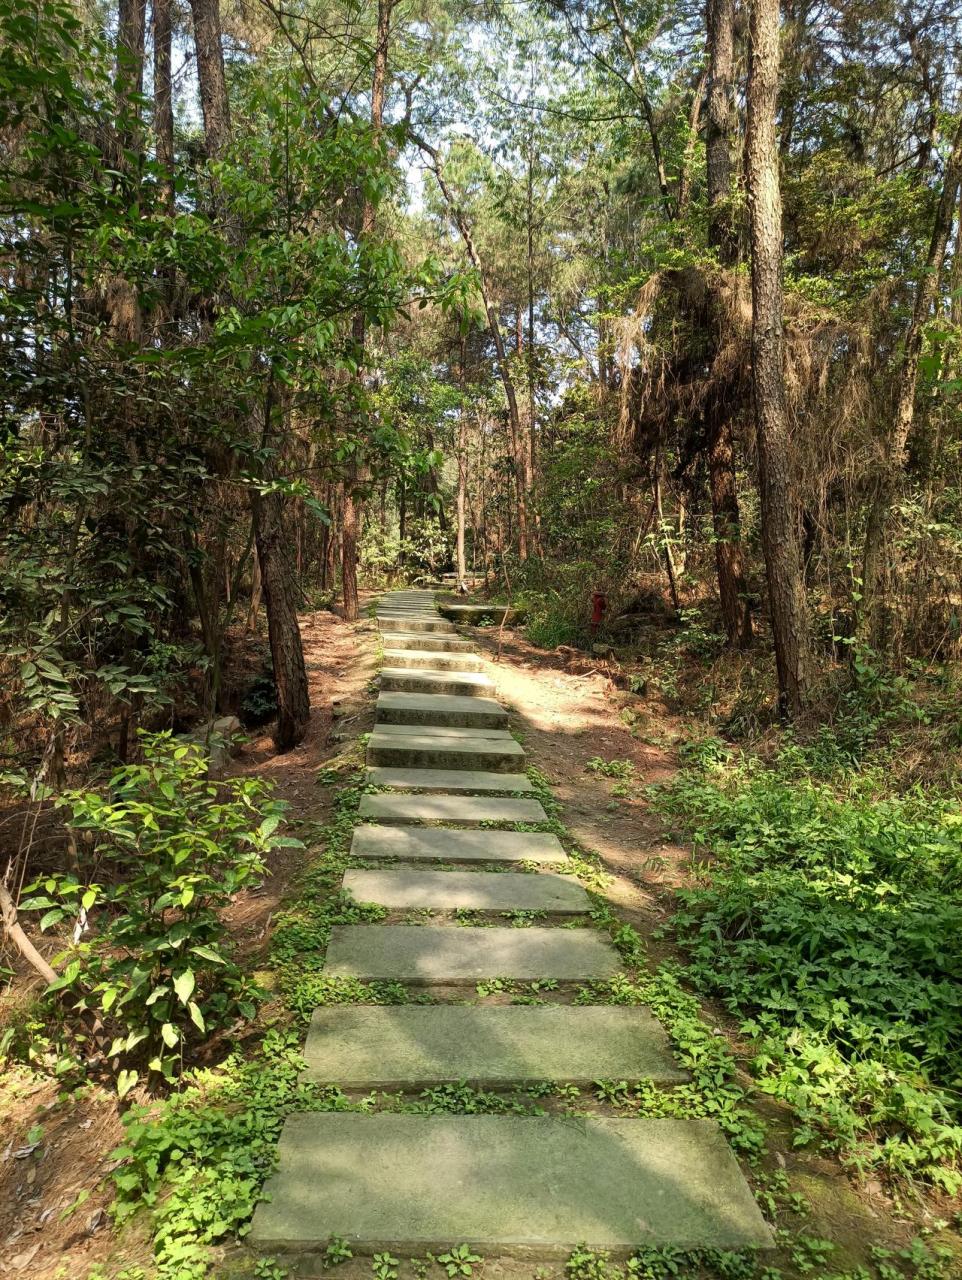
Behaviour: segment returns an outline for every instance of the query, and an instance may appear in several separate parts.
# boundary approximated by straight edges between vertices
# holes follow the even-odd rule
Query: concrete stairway
[[[480,661],[437,612],[428,591],[401,591],[383,598],[377,612],[386,648],[375,729],[368,742],[368,779],[384,790],[363,796],[350,854],[376,869],[351,868],[344,877],[346,895],[396,911],[535,912],[542,922],[533,927],[449,923],[336,925],[328,945],[325,973],[367,981],[392,981],[424,989],[465,987],[492,978],[565,984],[612,977],[620,960],[605,935],[587,925],[588,895],[565,870],[565,851],[554,833],[510,829],[547,822],[524,771],[524,751],[507,730],[508,718]],[[251,1239],[260,1249],[321,1256],[331,1236],[343,1237],[359,1252],[386,1248],[416,1253],[464,1242],[485,1251],[564,1254],[580,1243],[621,1252],[642,1246],[769,1248],[773,1240],[719,1128],[710,1120],[376,1113],[295,1114],[284,1124],[278,1168],[255,1215]],[[685,1080],[662,1027],[646,1009],[598,1005],[489,1006],[440,1002],[392,1007],[342,1006],[316,1009],[306,1043],[307,1080],[353,1089],[411,1090],[464,1081],[495,1089],[547,1081],[582,1083],[614,1078],[670,1084]]]

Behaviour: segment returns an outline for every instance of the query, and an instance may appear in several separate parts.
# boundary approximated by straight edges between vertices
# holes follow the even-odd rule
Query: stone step
[[[519,823],[532,824],[548,821],[542,805],[536,800],[464,795],[426,795],[369,794],[362,796],[358,811],[360,819],[402,824],[440,822],[474,825],[484,822]]]
[[[522,873],[467,871],[460,872],[428,869],[399,868],[379,870],[348,869],[343,876],[343,890],[358,902],[371,903],[398,910],[430,909],[434,910],[529,911],[556,914],[583,914],[591,905],[583,887],[574,879],[553,873]]]
[[[525,774],[503,773],[472,770],[461,770],[388,767],[367,768],[366,779],[371,785],[397,791],[415,791],[460,794],[503,792],[517,794],[534,791],[534,786]]]
[[[612,946],[595,928],[567,929],[546,927],[520,928],[515,927],[390,925],[334,925],[326,954],[324,974],[370,981],[393,981],[412,984],[472,985],[481,979],[500,977],[526,981],[549,980],[572,982],[609,978],[620,970],[619,956]]]
[[[465,697],[452,695],[397,692],[381,690],[376,705],[376,720],[379,728],[382,723],[405,724],[424,724],[438,726],[465,727],[507,728],[509,714],[496,700],[482,697]]]
[[[399,614],[384,614],[377,617],[379,629],[385,633],[399,632],[404,633],[420,632],[439,633],[457,635],[454,624],[437,616],[425,617],[420,615],[410,616]]]
[[[485,696],[494,692],[494,684],[486,674],[475,672],[436,672],[407,668],[385,667],[381,669],[380,686],[384,691],[397,691],[458,696]]]
[[[385,649],[383,656],[385,665],[396,668],[415,669],[423,669],[446,672],[481,672],[484,668],[484,661],[472,652],[457,653],[396,649],[392,648]]]
[[[517,771],[522,768],[526,757],[523,748],[512,738],[495,740],[465,738],[455,742],[430,736],[422,736],[413,731],[407,736],[391,734],[381,735],[376,726],[367,742],[367,763],[372,766],[395,766],[408,768],[463,769],[476,769],[500,772]]]
[[[624,1253],[642,1247],[742,1249],[773,1247],[773,1239],[720,1129],[708,1119],[626,1119],[531,1116],[304,1113],[288,1117],[281,1136],[279,1169],[266,1184],[267,1201],[258,1205],[249,1239],[261,1250],[324,1251],[332,1237],[344,1238],[356,1251],[392,1250],[424,1253],[464,1242],[481,1254],[518,1250],[530,1254],[567,1254],[580,1244]]]
[[[455,863],[498,862],[516,863],[531,862],[546,865],[565,864],[567,859],[563,846],[555,835],[548,833],[502,831],[484,829],[468,830],[362,825],[355,829],[350,850],[351,856],[363,860],[391,858],[413,861],[431,860]]]
[[[499,605],[479,603],[455,603],[441,602],[438,606],[439,613],[444,617],[466,625],[475,625],[487,619],[498,625],[504,619],[507,626],[524,619],[524,610]]]
[[[473,653],[476,647],[472,641],[458,635],[436,634],[428,632],[415,633],[389,632],[385,638],[392,651],[451,652]]]
[[[415,601],[386,600],[379,603],[375,609],[375,616],[388,615],[401,615],[420,614],[428,616],[439,616],[438,611],[433,601]]]
[[[463,727],[447,725],[422,725],[412,726],[404,724],[392,724],[379,721],[375,730],[379,735],[408,736],[413,732],[420,736],[428,736],[433,738],[455,742],[465,739],[473,740],[480,739],[504,740],[512,738],[511,732],[504,729],[490,729],[482,726],[472,727]]]
[[[417,1089],[440,1084],[466,1081],[479,1088],[518,1086],[544,1080],[561,1080],[584,1086],[599,1079],[650,1080],[664,1084],[684,1083],[690,1075],[676,1064],[664,1029],[647,1009],[604,1006],[481,1006],[444,1004],[431,1006],[341,1006],[314,1010],[304,1053],[307,1066],[305,1080],[355,1089]]]

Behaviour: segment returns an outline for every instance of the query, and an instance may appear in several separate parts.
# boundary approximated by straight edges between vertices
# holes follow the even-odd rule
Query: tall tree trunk
[[[524,477],[526,502],[530,502],[534,493],[535,481],[536,434],[537,427],[536,412],[535,317],[534,267],[534,130],[532,122],[530,131],[527,162],[526,207],[527,234],[526,239],[527,332],[526,369],[527,376],[528,418],[524,455]],[[531,551],[540,556],[539,518],[535,508],[530,530]]]
[[[354,487],[358,479],[358,468],[352,464],[351,471],[343,483],[342,506],[341,550],[343,615],[346,621],[356,621],[359,616],[359,594],[357,570],[358,524],[358,500]]]
[[[162,172],[161,203],[168,216],[174,213],[174,127],[171,84],[172,34],[171,0],[152,0],[154,82],[154,117],[153,121],[156,161]]]
[[[281,494],[275,492],[264,495],[253,493],[251,502],[257,555],[260,566],[279,715],[272,735],[278,752],[287,751],[303,739],[310,717],[309,694],[297,613],[298,593],[289,549],[289,533],[284,522],[285,500]]]
[[[406,559],[404,546],[407,532],[407,488],[405,479],[402,475],[399,480],[398,491],[399,550],[398,561],[398,569],[403,569]]]
[[[734,46],[735,0],[707,0],[706,8],[708,68],[709,72],[707,114],[706,169],[708,199],[709,243],[715,248],[722,265],[733,266],[738,261],[738,239],[733,212],[732,185],[734,148],[737,128],[735,97]]]
[[[804,707],[809,677],[809,623],[805,596],[797,513],[790,471],[787,412],[784,389],[783,268],[782,211],[776,135],[776,112],[780,64],[778,0],[750,0],[750,55],[747,98],[746,160],[752,258],[752,350],[753,394],[758,456],[762,541],[766,567],[781,713],[796,717]]]
[[[875,490],[868,518],[863,557],[863,579],[859,634],[877,644],[881,635],[881,610],[886,538],[896,497],[905,466],[907,445],[913,428],[918,369],[926,324],[931,316],[954,219],[962,175],[962,121],[959,117],[933,225],[924,271],[918,284],[898,380],[898,393],[893,425],[881,459],[875,470]]]
[[[727,269],[736,266],[738,257],[738,241],[732,214],[733,149],[736,127],[734,92],[734,0],[707,0],[706,15],[709,65],[708,118],[706,159],[709,212],[709,242],[716,250],[721,265]],[[729,398],[720,395],[713,397],[706,414],[707,457],[720,606],[729,643],[745,649],[752,643],[752,627],[741,541],[740,516],[734,466],[734,446]],[[711,342],[717,351],[724,321],[717,297],[711,302],[712,328]]]
[[[730,644],[743,649],[751,646],[753,636],[751,616],[748,601],[741,541],[740,516],[735,477],[733,442],[730,419],[721,408],[723,418],[708,445],[708,466],[719,595],[723,621]]]
[[[457,529],[456,538],[457,572],[459,583],[467,576],[465,541],[467,476],[468,470],[467,445],[467,415],[463,407],[460,416],[457,460],[458,472],[456,508]]]
[[[140,143],[139,108],[133,100],[143,92],[146,16],[146,0],[119,0],[115,79],[116,108],[118,123],[117,139],[118,153],[116,157],[118,168],[124,171],[131,168],[123,152],[137,148]]]
[[[344,618],[349,621],[357,620],[359,613],[357,562],[359,507],[362,499],[359,487],[367,480],[367,467],[353,460],[344,481],[344,523],[342,531],[342,585]],[[371,123],[373,136],[378,139],[382,131],[390,31],[390,22],[395,0],[378,0],[377,24],[372,82]],[[359,224],[359,237],[364,240],[373,233],[375,222],[375,206],[366,197],[362,202]],[[361,354],[359,377],[363,377],[363,355],[366,342],[366,326],[364,313],[357,312],[353,322],[353,335]]]
[[[303,738],[309,720],[310,706],[307,680],[297,614],[300,595],[293,575],[289,540],[284,533],[284,496],[275,492],[262,495],[250,489],[250,504],[277,692],[278,717],[273,737],[278,751],[288,750]],[[230,139],[230,115],[222,50],[219,0],[191,0],[207,156],[212,160],[221,156]],[[263,421],[260,425],[262,449],[271,444],[275,403],[273,379],[266,391]],[[269,480],[273,478],[269,471],[263,478]]]
[[[231,121],[227,91],[223,55],[219,0],[190,0],[193,21],[197,68],[204,125],[207,158],[216,159],[223,154],[231,135]]]

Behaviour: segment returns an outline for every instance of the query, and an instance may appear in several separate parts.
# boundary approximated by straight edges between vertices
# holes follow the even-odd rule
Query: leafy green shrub
[[[621,779],[631,779],[635,773],[635,767],[632,761],[625,759],[614,759],[607,761],[601,757],[593,757],[586,762],[586,770],[605,777]]]
[[[580,648],[587,643],[588,629],[584,620],[573,615],[569,606],[547,602],[539,602],[532,610],[530,618],[525,627],[525,636],[530,643],[539,648],[553,650],[562,644]]]
[[[241,702],[240,718],[245,726],[255,728],[265,724],[276,716],[278,711],[276,687],[272,667],[255,677],[245,691]]]
[[[838,790],[806,776],[796,747],[769,769],[755,762],[689,771],[655,797],[662,811],[688,819],[697,846],[708,846],[715,858],[699,886],[682,892],[673,928],[691,958],[691,974],[701,989],[720,994],[758,1044],[756,1064],[766,1090],[789,1101],[800,1115],[800,1141],[822,1132],[856,1164],[879,1163],[898,1175],[922,1175],[953,1191],[962,1185],[962,1109],[958,1087],[962,1076],[962,818],[955,803],[918,791],[901,798],[884,797],[875,775],[857,775]]]
[[[216,1071],[201,1072],[185,1078],[185,1087],[158,1108],[134,1107],[124,1116],[124,1144],[112,1154],[121,1164],[111,1176],[117,1191],[113,1213],[121,1221],[145,1206],[152,1215],[155,1256],[161,1280],[196,1280],[209,1274],[209,1246],[246,1230],[264,1179],[276,1162],[278,1137],[286,1114],[316,1105],[316,1090],[298,1082],[303,1065],[297,1033],[270,1031],[256,1055],[247,1062],[231,1057]]]
[[[176,741],[168,734],[142,735],[145,762],[118,769],[103,790],[66,792],[61,801],[69,827],[79,836],[90,874],[54,874],[31,886],[22,909],[42,912],[42,930],[74,917],[94,931],[66,953],[66,965],[49,991],[67,991],[77,1012],[94,1009],[114,1037],[106,1053],[116,1066],[119,1092],[127,1093],[143,1071],[169,1080],[177,1073],[189,1044],[238,1019],[254,1017],[256,989],[231,958],[221,913],[235,893],[264,873],[263,857],[271,848],[299,843],[276,835],[285,806],[272,798],[269,784],[259,779],[208,780],[206,759],[199,745]]]

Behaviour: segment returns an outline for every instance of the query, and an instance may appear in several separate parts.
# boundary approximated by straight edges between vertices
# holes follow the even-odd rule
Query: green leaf
[[[161,1028],[161,1034],[165,1043],[170,1048],[175,1048],[180,1039],[180,1035],[176,1028],[169,1022],[165,1022]]]
[[[188,969],[181,972],[174,980],[173,985],[175,993],[183,1004],[187,1005],[195,987],[195,976],[193,970]]]
[[[124,1098],[136,1084],[139,1077],[137,1071],[124,1069],[118,1074],[117,1081],[117,1090],[119,1098]]]

